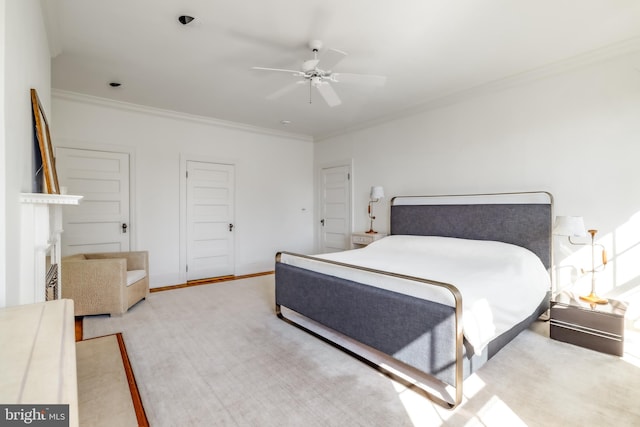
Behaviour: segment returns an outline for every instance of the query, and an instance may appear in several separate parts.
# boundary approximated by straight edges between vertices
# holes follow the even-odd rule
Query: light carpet
[[[153,293],[121,317],[93,316],[84,318],[84,338],[122,332],[150,425],[155,426],[506,426],[631,426],[640,424],[640,367],[619,358],[548,339],[548,323],[538,322],[520,335],[464,383],[464,402],[454,410],[444,409],[331,346],[280,320],[274,315],[274,277],[269,275],[247,279]]]

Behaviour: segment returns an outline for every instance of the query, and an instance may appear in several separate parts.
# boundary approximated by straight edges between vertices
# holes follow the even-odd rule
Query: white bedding
[[[531,315],[543,299],[550,286],[550,277],[540,259],[533,253],[525,248],[505,243],[430,236],[407,236],[396,235],[383,238],[361,249],[319,255],[315,257],[448,283],[457,287],[462,296],[463,333],[476,354],[480,354],[491,340]],[[450,292],[434,286],[370,273],[283,254],[281,262],[315,271],[454,306],[454,301]]]

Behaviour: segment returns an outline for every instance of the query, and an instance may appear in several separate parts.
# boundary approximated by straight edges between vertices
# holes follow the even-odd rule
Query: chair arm
[[[149,272],[148,269],[148,251],[137,251],[135,252],[127,252],[127,266],[128,270],[145,270],[147,277]]]
[[[73,259],[67,260],[63,259],[61,264],[62,274],[62,288],[64,297],[73,298],[74,295],[85,295],[89,294],[102,296],[107,295],[111,298],[118,296],[119,301],[122,301],[126,284],[126,260],[122,258],[117,259]]]
[[[144,270],[148,273],[148,251],[135,251],[133,252],[120,252],[98,253],[87,254],[85,255],[87,259],[105,259],[120,258],[126,260],[126,270],[130,271],[133,270]]]

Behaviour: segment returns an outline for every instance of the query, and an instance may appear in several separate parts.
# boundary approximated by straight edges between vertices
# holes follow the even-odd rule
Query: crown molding
[[[470,99],[502,90],[525,85],[543,79],[558,75],[598,63],[603,62],[640,51],[640,37],[636,37],[596,49],[562,60],[551,63],[544,66],[464,89],[438,95],[398,111],[333,132],[314,136],[314,141],[318,142],[331,138],[375,126],[387,122],[400,119],[431,110],[455,104]]]
[[[276,137],[292,139],[307,142],[313,142],[313,138],[309,135],[286,132],[246,124],[190,114],[120,101],[57,89],[52,89],[51,93],[53,98],[100,106],[120,110],[135,112],[173,119],[220,127]]]

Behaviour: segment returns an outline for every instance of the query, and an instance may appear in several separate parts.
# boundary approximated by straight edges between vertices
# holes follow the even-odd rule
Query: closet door
[[[56,151],[56,166],[61,187],[66,187],[68,194],[84,196],[79,205],[65,206],[63,212],[63,227],[62,252],[63,256],[79,253],[129,251],[131,230],[129,197],[130,161],[128,153],[58,147]]]
[[[320,208],[320,248],[321,252],[332,252],[350,249],[351,217],[351,168],[348,164],[343,166],[328,167],[321,169]]]
[[[234,207],[235,169],[234,165],[192,161],[187,161],[186,169],[186,272],[188,281],[234,274],[234,249],[235,245],[234,230]]]

